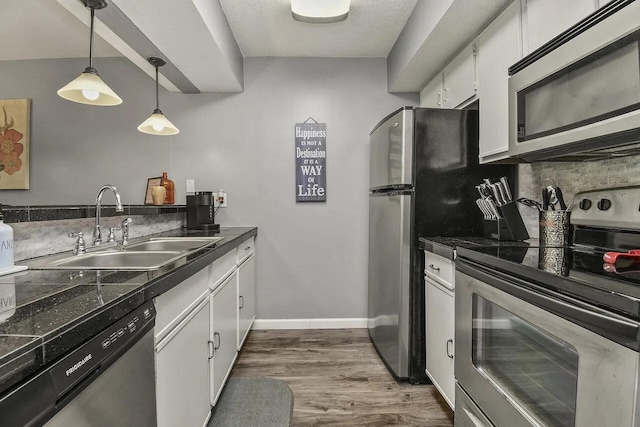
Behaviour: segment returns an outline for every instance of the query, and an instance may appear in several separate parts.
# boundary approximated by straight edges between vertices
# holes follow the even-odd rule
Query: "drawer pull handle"
[[[251,249],[251,246],[247,246],[246,248],[245,246],[245,251],[247,251]]]
[[[435,271],[440,271],[440,268],[435,266],[434,264],[429,264],[429,268],[430,268]]]
[[[454,357],[452,352],[450,352],[449,348],[450,348],[449,344],[451,344],[452,349],[453,347],[453,339],[448,339],[446,343],[446,353],[449,358],[453,359]]]
[[[239,309],[243,309],[244,305],[244,298],[241,294],[239,297],[239,301],[240,305],[239,304]]]
[[[220,335],[218,332],[214,332],[214,350],[218,350],[219,349],[221,344]],[[215,342],[217,336],[218,343],[219,344],[215,345]]]

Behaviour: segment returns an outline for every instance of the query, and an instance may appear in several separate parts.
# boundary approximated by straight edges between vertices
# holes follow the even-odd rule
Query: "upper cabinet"
[[[435,78],[430,81],[420,93],[420,106],[427,108],[442,108],[442,74],[438,74]]]
[[[508,155],[508,68],[522,57],[522,42],[521,5],[519,1],[514,1],[478,38],[477,68],[480,103],[479,151],[480,163],[506,159]]]
[[[525,55],[535,50],[596,10],[596,0],[525,0],[523,12],[523,21],[525,40],[524,47],[525,51]],[[600,0],[601,5],[607,2]]]
[[[612,0],[513,0],[483,32],[437,74],[421,91],[420,103],[421,107],[444,108],[461,108],[479,98],[480,129],[479,158],[481,164],[497,161],[508,161],[508,68],[530,53]]]
[[[444,108],[455,108],[476,96],[477,89],[476,76],[476,50],[474,45],[471,45],[466,48],[447,66],[443,72],[443,91],[442,96]]]
[[[476,52],[474,44],[466,48],[452,61],[447,65],[445,69],[430,81],[421,92],[421,107],[442,108],[457,108],[475,98],[477,91],[476,66]]]

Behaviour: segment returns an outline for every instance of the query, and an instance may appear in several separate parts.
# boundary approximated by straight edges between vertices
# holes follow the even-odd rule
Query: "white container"
[[[0,207],[0,271],[7,270],[14,267],[13,238],[13,230],[11,226],[4,224],[3,219],[3,215]]]

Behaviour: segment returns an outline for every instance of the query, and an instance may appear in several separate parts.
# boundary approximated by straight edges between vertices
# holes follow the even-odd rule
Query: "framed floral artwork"
[[[30,99],[0,99],[0,189],[29,189],[29,141],[30,119]]]

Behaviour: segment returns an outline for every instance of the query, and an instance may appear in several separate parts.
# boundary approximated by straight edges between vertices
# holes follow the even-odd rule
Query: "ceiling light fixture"
[[[299,21],[310,23],[331,23],[343,21],[347,18],[349,12],[350,0],[291,0],[291,7],[293,18]]]
[[[136,128],[141,132],[153,135],[174,135],[180,132],[163,114],[159,107],[158,68],[165,65],[166,63],[163,59],[155,57],[150,57],[146,60],[155,67],[156,73],[156,107],[151,116]]]
[[[122,100],[111,88],[104,83],[93,66],[93,50],[94,28],[94,21],[95,9],[101,9],[107,6],[106,0],[81,0],[84,5],[89,8],[91,12],[90,31],[89,66],[83,71],[81,75],[56,92],[59,96],[67,100],[84,104],[102,106],[112,106],[121,104]]]

